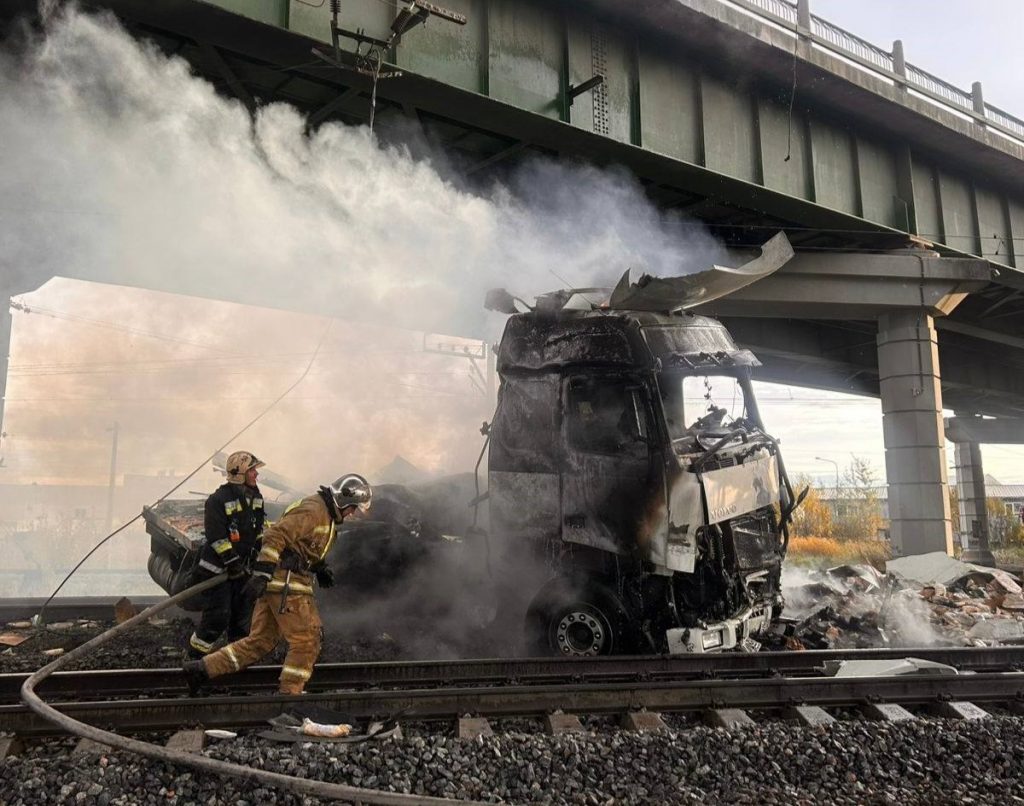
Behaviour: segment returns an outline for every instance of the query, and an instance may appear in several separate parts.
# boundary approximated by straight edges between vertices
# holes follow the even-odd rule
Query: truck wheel
[[[527,644],[532,655],[589,656],[622,653],[627,643],[625,629],[628,622],[623,608],[614,597],[599,588],[589,587],[581,590],[561,579],[543,589],[532,602],[526,616]]]

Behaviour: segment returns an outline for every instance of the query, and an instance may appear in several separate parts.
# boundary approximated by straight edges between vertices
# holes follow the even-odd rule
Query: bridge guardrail
[[[905,87],[937,106],[971,118],[978,124],[1024,145],[1024,120],[981,100],[979,83],[970,91],[964,90],[916,66],[903,62],[902,58],[871,43],[820,17],[810,14],[810,0],[718,0],[724,5],[732,5],[786,29],[796,37],[806,39],[817,46],[893,81],[896,85]]]

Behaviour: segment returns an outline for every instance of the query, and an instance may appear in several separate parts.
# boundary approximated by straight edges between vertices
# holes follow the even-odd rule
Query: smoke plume
[[[60,5],[40,31],[23,31],[0,51],[0,291],[28,308],[15,313],[3,448],[6,483],[96,484],[96,503],[80,507],[102,529],[113,422],[120,428],[117,483],[123,489],[126,475],[183,474],[308,369],[301,386],[231,447],[251,450],[300,488],[311,489],[345,471],[372,473],[399,455],[432,474],[470,469],[480,448],[479,421],[490,418],[484,363],[467,357],[474,343],[448,338],[446,358],[426,346],[423,331],[495,341],[503,319],[481,309],[485,289],[504,285],[523,298],[558,287],[611,284],[627,268],[654,274],[679,274],[705,267],[723,256],[717,244],[680,218],[657,210],[626,171],[542,160],[530,161],[499,183],[469,188],[441,157],[395,142],[386,143],[364,128],[328,122],[309,134],[301,111],[280,102],[261,107],[255,116],[192,73],[187,62],[131,37],[112,16]],[[62,564],[92,543],[70,540],[42,556],[46,541],[30,538],[35,564]],[[129,496],[121,489],[114,504],[118,523],[155,496]],[[121,552],[107,563],[143,560],[148,541],[136,535],[137,551]],[[203,493],[221,480],[206,472],[184,488]],[[33,516],[16,527],[51,533],[54,522]]]

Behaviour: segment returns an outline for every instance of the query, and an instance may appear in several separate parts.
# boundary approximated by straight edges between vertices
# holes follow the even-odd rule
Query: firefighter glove
[[[319,586],[324,589],[332,587],[335,581],[334,573],[330,567],[324,564],[320,564],[313,569]]]
[[[238,579],[244,577],[246,573],[244,565],[236,554],[235,556],[225,561],[225,568],[230,579]]]
[[[269,582],[269,578],[262,575],[255,574],[250,577],[245,586],[244,590],[244,594],[247,599],[254,602],[264,595]]]

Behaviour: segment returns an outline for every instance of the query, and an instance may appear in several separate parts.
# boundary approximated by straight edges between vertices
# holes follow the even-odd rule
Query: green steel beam
[[[1007,188],[998,178],[944,168],[928,143],[883,136],[857,120],[807,103],[798,92],[790,109],[792,87],[772,85],[755,75],[739,74],[726,58],[708,59],[704,49],[679,47],[678,32],[655,37],[588,10],[585,5],[537,0],[446,0],[449,7],[466,15],[470,22],[462,27],[435,19],[403,38],[393,52],[398,67],[463,91],[486,96],[537,116],[569,122],[572,126],[728,178],[802,201],[861,223],[912,234],[960,253],[979,256],[1010,268],[1024,264],[1024,239],[1014,240],[1014,232],[1024,232],[1024,191]],[[253,2],[214,0],[212,4],[326,43],[329,38],[329,7],[296,0]],[[342,26],[386,39],[395,8],[378,0],[343,0]],[[570,100],[568,91],[600,73],[605,81]],[[781,206],[768,203],[764,210],[772,213]]]

